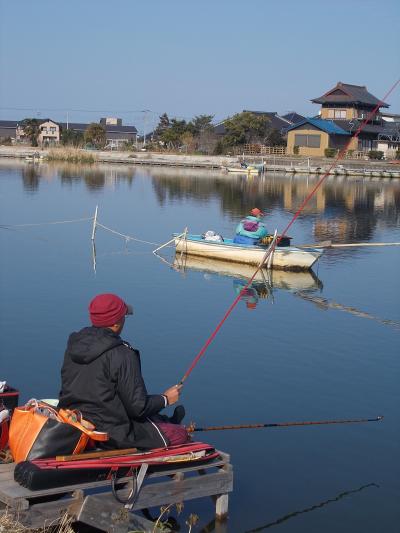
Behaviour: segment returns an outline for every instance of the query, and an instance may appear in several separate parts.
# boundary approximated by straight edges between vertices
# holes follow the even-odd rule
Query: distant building
[[[18,121],[4,120],[0,120],[0,140],[3,139],[11,139],[15,141],[16,137],[16,130],[18,125]]]
[[[351,137],[368,117],[375,107],[379,106],[376,114],[363,128],[358,137],[351,140],[349,146],[349,150],[366,151],[377,149],[377,143],[379,136],[385,128],[385,123],[379,109],[390,107],[385,102],[381,102],[367,90],[365,86],[352,85],[338,82],[337,85],[320,97],[310,100],[321,105],[319,116],[315,118],[305,118],[300,122],[289,127],[287,141],[287,153],[293,154],[297,146],[299,155],[314,156],[324,156],[325,148],[341,149],[348,143]]]
[[[287,120],[293,125],[304,120],[305,117],[301,115],[300,115],[294,111],[291,111],[282,116],[283,119]]]
[[[114,148],[116,149],[127,142],[136,143],[137,137],[137,130],[135,126],[126,126],[122,125],[122,119],[110,117],[108,118],[100,118],[100,124],[106,129],[106,147],[113,149]],[[88,128],[89,124],[85,123],[60,123],[62,129],[67,129],[83,133]]]
[[[63,130],[71,130],[79,132],[83,134],[90,124],[86,123],[58,123],[48,118],[46,119],[37,119],[39,124],[39,130],[38,141],[39,145],[54,145],[60,142]],[[101,118],[100,123],[106,129],[106,138],[107,146],[111,148],[117,148],[126,142],[130,142],[135,143],[137,138],[137,129],[133,126],[126,126],[122,125],[122,119],[111,117]],[[14,121],[0,120],[0,139],[11,138],[13,142],[23,143],[29,142],[24,133],[24,129],[21,125],[22,121]]]
[[[381,116],[384,121],[387,122],[400,122],[400,114],[397,114],[385,112],[381,112]]]
[[[59,124],[49,118],[44,119],[37,119],[39,130],[37,141],[39,145],[54,145],[59,143],[60,139],[60,128]],[[16,124],[15,137],[14,137],[17,142],[24,143],[30,142],[25,133],[22,121]]]
[[[60,126],[55,122],[49,119],[45,121],[40,123],[38,141],[38,145],[51,145],[58,144],[60,140]]]
[[[390,159],[395,159],[399,150],[400,152],[400,116],[398,115],[393,117],[398,120],[395,120],[386,121],[383,129],[378,135],[377,145],[376,149],[384,153],[385,158]]]

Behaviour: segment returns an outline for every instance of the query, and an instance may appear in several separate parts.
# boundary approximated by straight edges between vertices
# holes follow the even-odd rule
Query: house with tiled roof
[[[290,122],[290,125],[293,125],[302,121],[305,117],[301,115],[294,111],[291,111],[287,113],[283,115],[282,114],[282,118]]]
[[[15,141],[16,133],[16,129],[18,125],[18,121],[10,120],[0,120],[0,140],[9,139],[14,139]]]
[[[37,119],[38,129],[37,141],[39,145],[53,145],[59,143],[61,130],[59,124],[49,118]],[[2,133],[8,127],[9,138],[19,143],[30,143],[30,139],[26,136],[23,125],[23,121],[0,121],[0,137],[3,137]]]
[[[365,86],[354,85],[338,82],[334,87],[319,97],[310,100],[314,103],[322,105],[317,118],[305,118],[300,122],[295,124],[288,129],[287,146],[287,152],[292,154],[297,152],[301,155],[312,156],[323,156],[326,148],[341,149],[349,143],[348,149],[367,152],[377,148],[377,142],[379,135],[385,128],[385,124],[381,115],[380,109],[390,107],[386,103],[381,101],[369,92]],[[368,119],[357,139],[350,139],[362,123]],[[377,111],[372,117],[372,112],[377,106]]]
[[[39,145],[51,145],[58,144],[63,130],[72,130],[83,134],[90,124],[87,123],[57,122],[47,118],[45,119],[38,119],[39,128],[38,141]],[[100,123],[104,128],[106,132],[106,143],[111,148],[116,148],[127,142],[136,143],[137,131],[136,126],[123,125],[121,118],[100,118]],[[11,138],[13,142],[31,142],[26,137],[22,125],[22,121],[0,120],[0,140]]]

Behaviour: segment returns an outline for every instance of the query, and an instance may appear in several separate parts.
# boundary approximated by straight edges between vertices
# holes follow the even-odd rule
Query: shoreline
[[[82,158],[92,158],[91,164],[101,163],[120,164],[136,166],[153,166],[216,170],[225,170],[225,167],[236,166],[242,160],[242,156],[215,156],[143,152],[109,151],[73,149],[76,153],[82,152]],[[329,168],[335,160],[326,158],[306,158],[302,156],[248,156],[244,159],[250,163],[259,163],[264,162],[267,173],[276,171],[285,173],[289,176],[305,174],[324,174],[324,168]],[[392,164],[386,161],[357,160],[345,159],[340,162],[340,169],[336,168],[335,174],[346,175],[348,170],[353,175],[367,178],[366,173],[372,172],[377,173],[382,172],[382,177],[391,177],[385,174],[395,173],[394,178],[400,178],[400,165]],[[58,159],[54,156],[54,152],[57,148],[48,150],[37,147],[21,146],[0,146],[0,158],[8,159],[26,160],[28,157],[27,163],[34,162],[34,157],[38,154],[38,161],[47,161],[47,157],[52,153],[51,162],[63,162],[63,158]],[[68,147],[63,149],[68,151]]]

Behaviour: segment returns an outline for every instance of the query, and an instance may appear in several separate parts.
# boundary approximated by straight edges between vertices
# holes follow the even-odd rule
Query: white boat
[[[363,174],[363,170],[351,169],[347,169],[346,172],[347,175],[350,176],[359,176]]]
[[[217,275],[243,279],[247,281],[254,275],[254,268],[250,265],[236,263],[200,257],[185,255],[181,258],[179,252],[175,257],[173,268],[176,270],[191,270],[209,273]],[[272,287],[291,291],[307,291],[320,290],[322,287],[322,281],[311,271],[294,272],[282,270],[276,270],[269,272],[263,269],[257,272],[253,282],[269,283]]]
[[[246,167],[225,167],[228,172],[238,173],[245,174],[259,174],[260,172],[260,170],[254,167],[250,166]]]
[[[264,266],[269,262],[271,268],[297,271],[304,270],[309,270],[322,254],[321,249],[309,248],[300,248],[289,246],[276,247],[270,257],[265,258],[267,246],[255,245],[243,245],[234,243],[232,239],[226,239],[222,242],[209,241],[204,239],[201,235],[186,234],[186,237],[174,233],[174,239],[176,251],[190,255],[205,257],[257,266],[264,261]]]

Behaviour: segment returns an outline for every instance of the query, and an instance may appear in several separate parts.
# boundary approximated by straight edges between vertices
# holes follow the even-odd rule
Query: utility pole
[[[145,110],[143,110],[144,115],[143,118],[143,147],[145,147],[146,143],[146,133],[147,117],[147,113],[151,111],[147,109]]]

